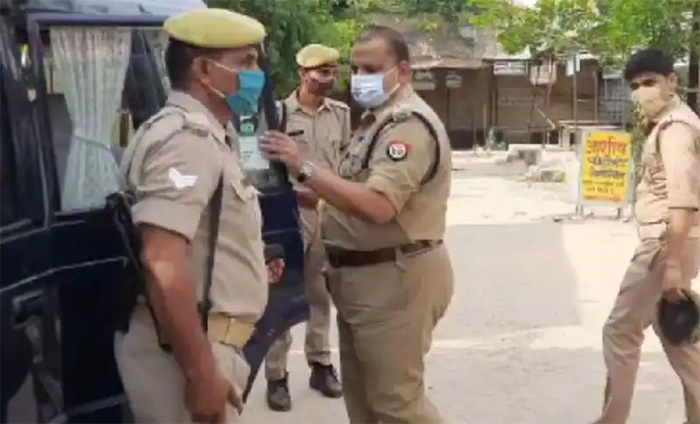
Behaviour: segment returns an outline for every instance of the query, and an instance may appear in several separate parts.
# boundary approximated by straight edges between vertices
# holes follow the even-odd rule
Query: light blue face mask
[[[261,71],[248,71],[231,69],[217,62],[211,61],[217,66],[235,75],[238,79],[238,90],[232,94],[219,93],[226,101],[231,111],[237,116],[243,116],[257,113],[259,99],[265,83],[265,74]]]
[[[238,89],[236,93],[226,96],[225,98],[231,111],[237,116],[241,116],[253,114],[257,112],[259,99],[265,83],[265,74],[261,71],[237,71],[238,81]]]
[[[351,76],[351,94],[356,102],[363,107],[369,109],[379,107],[388,100],[390,93],[386,93],[383,88],[384,78],[388,73],[393,71],[393,69],[386,73],[362,74],[364,75],[356,74]]]

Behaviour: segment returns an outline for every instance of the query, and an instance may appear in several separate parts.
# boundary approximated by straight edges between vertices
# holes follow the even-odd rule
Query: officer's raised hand
[[[266,132],[261,139],[260,144],[260,148],[267,155],[268,159],[281,162],[285,165],[293,176],[300,168],[305,159],[302,157],[297,143],[288,135],[278,131],[271,130]]]

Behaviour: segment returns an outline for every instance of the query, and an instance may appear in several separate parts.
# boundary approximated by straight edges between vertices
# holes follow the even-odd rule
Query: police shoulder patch
[[[387,149],[387,156],[392,160],[397,162],[405,159],[408,155],[411,146],[407,142],[401,141],[393,141],[388,144]]]

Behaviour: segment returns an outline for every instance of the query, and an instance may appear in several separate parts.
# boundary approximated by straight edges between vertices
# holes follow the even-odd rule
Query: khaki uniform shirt
[[[255,323],[262,313],[267,303],[268,285],[262,237],[262,221],[255,187],[246,184],[235,150],[227,145],[226,133],[223,127],[200,102],[185,93],[172,91],[165,107],[140,128],[125,152],[122,170],[127,186],[136,193],[137,202],[132,209],[135,224],[149,224],[180,234],[191,243],[191,264],[198,291],[198,299],[202,299],[203,283],[206,273],[209,237],[210,201],[221,176],[223,180],[222,206],[210,297],[213,313],[223,313],[249,323]]]
[[[644,168],[642,178],[637,188],[637,197],[635,212],[641,238],[657,238],[663,235],[668,221],[668,208],[691,208],[697,210],[700,206],[700,118],[677,97],[660,116],[645,142],[642,153],[642,159]],[[696,212],[696,226],[691,231],[692,238],[700,236],[698,213]]]
[[[388,223],[380,225],[371,223],[352,216],[328,204],[324,204],[323,212],[322,235],[325,243],[341,248],[353,250],[372,250],[388,247],[393,247],[419,240],[442,240],[446,230],[446,213],[451,184],[451,147],[447,133],[442,122],[435,112],[408,85],[402,87],[381,107],[363,116],[360,126],[354,135],[349,148],[339,167],[339,175],[346,179],[363,183],[384,195],[393,205],[397,212],[396,218]],[[384,128],[379,137],[366,170],[362,170],[362,162],[367,153],[368,145],[378,126],[393,114],[395,121]],[[427,175],[435,160],[435,142],[440,143],[440,155],[437,173],[429,183],[421,185],[422,179]],[[438,135],[438,139],[434,141],[424,123],[409,113],[413,110],[419,112],[430,121]],[[398,142],[406,147],[407,154],[402,159],[396,159],[396,150],[392,150]]]
[[[293,137],[299,144],[303,155],[317,165],[336,172],[342,155],[350,144],[351,131],[350,124],[350,107],[344,103],[331,99],[325,98],[317,111],[310,111],[301,106],[297,98],[296,89],[287,99],[283,100],[287,111],[287,123],[286,130],[287,134],[302,133]],[[301,217],[304,227],[304,238],[307,245],[311,242],[318,227],[318,212],[307,209],[301,209]],[[302,190],[296,182],[292,180],[293,185]]]

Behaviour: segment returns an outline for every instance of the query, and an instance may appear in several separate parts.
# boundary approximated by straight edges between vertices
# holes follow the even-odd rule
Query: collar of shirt
[[[300,103],[298,99],[298,89],[295,89],[285,101],[285,102],[292,112],[299,110],[306,113],[305,109]],[[330,105],[329,107],[328,99],[324,97],[321,102],[321,104],[317,112],[325,110],[330,110]]]
[[[360,123],[360,127],[367,128],[379,120],[384,119],[394,106],[403,101],[409,98],[415,94],[415,92],[410,84],[405,84],[397,89],[384,104],[375,109],[367,110],[363,112]]]
[[[657,123],[665,119],[681,104],[681,100],[678,95],[674,95],[670,102],[669,102],[659,114],[659,115],[650,122],[650,126],[653,128]]]
[[[168,97],[166,104],[168,104],[185,110],[189,112],[198,113],[205,115],[211,124],[212,131],[216,139],[221,142],[226,143],[226,130],[209,110],[209,109],[196,99],[190,95],[184,92],[172,90]]]

